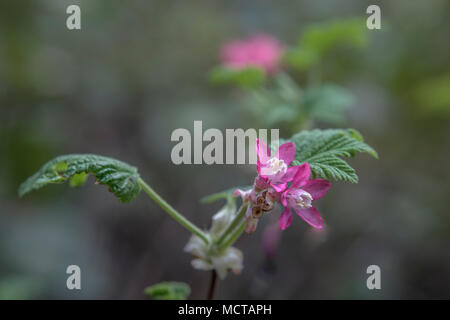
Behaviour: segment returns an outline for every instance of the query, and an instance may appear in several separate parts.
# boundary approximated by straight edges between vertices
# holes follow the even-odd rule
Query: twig
[[[212,270],[211,276],[209,289],[208,291],[207,300],[213,300],[215,293],[216,286],[217,280],[217,274],[215,270]]]

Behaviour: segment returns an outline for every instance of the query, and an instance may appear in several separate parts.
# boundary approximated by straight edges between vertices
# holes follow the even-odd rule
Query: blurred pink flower
[[[229,68],[240,69],[251,66],[261,68],[266,72],[270,74],[279,71],[279,61],[283,52],[283,47],[275,37],[262,33],[243,39],[230,41],[223,46],[220,53],[223,64]]]
[[[273,222],[268,226],[266,227],[263,233],[262,242],[262,247],[265,254],[268,259],[274,258],[278,250],[279,245],[281,238],[281,232],[280,228],[276,222],[276,220],[274,224]]]

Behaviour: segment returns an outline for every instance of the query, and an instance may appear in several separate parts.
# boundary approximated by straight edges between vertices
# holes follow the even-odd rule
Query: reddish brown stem
[[[217,278],[217,274],[215,270],[213,270],[211,274],[210,284],[209,287],[208,291],[207,300],[213,300],[214,298],[216,288]]]

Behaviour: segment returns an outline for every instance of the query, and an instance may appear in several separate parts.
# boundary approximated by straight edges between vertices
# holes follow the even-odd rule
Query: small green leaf
[[[157,300],[183,300],[187,299],[191,291],[189,285],[185,283],[181,282],[162,282],[148,287],[144,290],[145,294],[149,295],[153,298]]]
[[[62,183],[71,177],[70,186],[79,186],[83,184],[89,174],[93,175],[99,184],[107,185],[110,191],[115,194],[120,201],[125,202],[129,202],[140,192],[139,175],[137,169],[125,163],[115,159],[91,154],[74,154],[60,156],[48,162],[43,166],[33,175],[26,180],[19,188],[19,196],[21,197],[30,191],[39,189],[49,184],[56,183]]]
[[[335,129],[321,130],[317,129],[310,131],[303,131],[295,135],[290,139],[279,143],[290,141],[295,143],[297,152],[294,160],[292,164],[297,165],[308,162],[311,168],[313,178],[318,177],[324,178],[328,180],[340,180],[353,183],[358,183],[358,178],[354,169],[340,158],[347,157],[352,157],[358,152],[364,152],[368,153],[374,157],[378,158],[376,151],[364,142],[362,136],[355,129]]]
[[[210,78],[211,82],[217,84],[231,84],[236,85],[240,87],[247,88],[251,88],[259,86],[264,82],[265,78],[265,73],[263,69],[255,67],[248,67],[240,69],[235,69],[224,67],[217,67],[211,71]]]

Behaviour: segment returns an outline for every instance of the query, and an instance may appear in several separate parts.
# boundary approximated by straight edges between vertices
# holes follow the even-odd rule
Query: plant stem
[[[216,287],[217,279],[217,274],[215,270],[212,270],[210,284],[208,291],[207,298],[207,300],[212,300],[214,297]]]
[[[227,239],[226,241],[222,243],[223,244],[219,246],[219,251],[220,251],[224,250],[230,246],[241,236],[244,231],[245,227],[245,220],[242,220],[238,227],[235,229]]]
[[[152,189],[146,182],[139,178],[139,183],[144,191],[148,194],[150,198],[154,200],[157,204],[173,218],[179,223],[193,234],[197,236],[203,240],[207,245],[209,242],[208,238],[203,231],[202,231],[180,213],[177,211]]]
[[[217,241],[216,245],[220,246],[221,244],[227,237],[236,227],[241,221],[244,218],[245,214],[248,204],[248,202],[244,202],[240,208],[238,213],[232,222],[228,227],[222,234]]]

